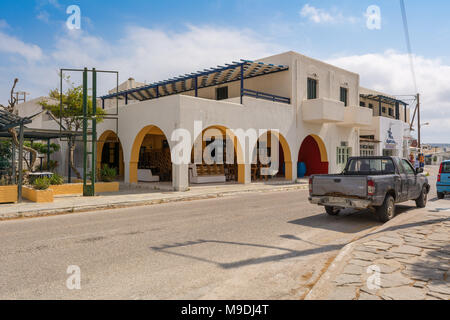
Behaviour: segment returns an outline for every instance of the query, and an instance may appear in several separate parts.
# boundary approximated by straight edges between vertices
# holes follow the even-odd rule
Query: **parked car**
[[[446,194],[450,194],[450,159],[449,161],[445,161],[441,163],[436,185],[437,189],[437,193],[438,199],[444,199],[444,198]]]
[[[382,222],[387,222],[395,216],[395,204],[415,199],[417,207],[422,208],[426,206],[427,198],[430,188],[427,177],[423,174],[423,168],[414,169],[408,160],[397,157],[350,157],[342,174],[315,175],[311,176],[309,181],[310,193],[309,201],[313,204],[325,206],[326,212],[331,215],[337,215],[343,208],[365,209],[369,208],[374,210]]]

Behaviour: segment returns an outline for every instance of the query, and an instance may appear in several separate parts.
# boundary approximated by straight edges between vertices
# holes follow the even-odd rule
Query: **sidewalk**
[[[184,192],[180,192],[157,190],[140,186],[121,185],[119,192],[104,194],[99,195],[95,197],[69,196],[56,196],[53,203],[35,203],[24,200],[24,203],[14,204],[0,204],[0,220],[13,219],[27,217],[33,217],[94,210],[149,205],[180,201],[189,201],[221,197],[225,195],[230,195],[249,192],[271,192],[289,190],[307,190],[308,186],[307,181],[302,180],[295,184],[277,183],[272,184],[258,183],[254,183],[246,185],[240,184],[221,184],[192,186],[189,191]]]
[[[372,233],[344,247],[329,268],[316,284],[305,299],[354,300],[450,300],[450,201],[444,200],[439,202],[429,202],[429,206],[425,209],[418,209],[411,212],[405,212]]]

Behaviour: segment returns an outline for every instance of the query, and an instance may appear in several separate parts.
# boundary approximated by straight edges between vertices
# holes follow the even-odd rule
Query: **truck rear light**
[[[375,184],[373,180],[368,180],[367,183],[367,191],[369,196],[374,196],[375,194]]]
[[[311,196],[313,190],[312,189],[313,178],[311,176],[309,179],[309,192]]]

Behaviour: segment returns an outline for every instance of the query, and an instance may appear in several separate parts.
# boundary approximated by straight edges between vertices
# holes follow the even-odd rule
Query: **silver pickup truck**
[[[331,215],[337,215],[343,208],[366,209],[374,209],[381,221],[386,222],[395,217],[395,204],[415,199],[417,207],[425,208],[427,201],[427,195],[430,189],[427,177],[423,174],[423,169],[419,168],[415,170],[408,160],[397,157],[351,157],[348,161],[344,170],[341,174],[319,175],[310,176],[309,183],[310,194],[309,201],[313,204],[325,206],[326,212]]]

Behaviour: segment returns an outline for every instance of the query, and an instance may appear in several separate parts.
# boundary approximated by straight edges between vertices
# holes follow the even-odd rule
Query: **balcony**
[[[345,109],[344,103],[339,101],[325,98],[318,98],[320,99],[304,100],[302,104],[302,109],[303,121],[307,122],[316,123],[338,123],[344,121],[344,113]]]
[[[279,96],[262,92],[252,90],[243,88],[241,91],[241,96],[249,96],[258,99],[262,99],[270,101],[283,103],[290,104],[291,101],[290,98],[286,97]]]
[[[346,106],[344,112],[344,121],[338,124],[341,126],[348,127],[368,127],[372,125],[372,110],[368,108],[359,107],[355,106]]]

